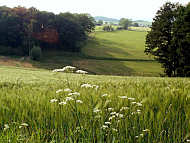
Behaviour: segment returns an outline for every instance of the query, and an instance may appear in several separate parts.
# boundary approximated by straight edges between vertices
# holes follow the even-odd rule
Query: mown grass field
[[[71,143],[82,142],[86,143],[93,142],[106,142],[119,143],[123,142],[136,143],[168,143],[189,142],[190,138],[190,80],[187,78],[164,78],[107,76],[85,75],[66,73],[55,73],[51,71],[27,68],[7,66],[0,66],[0,142],[23,143]]]
[[[153,59],[144,53],[145,45],[145,39],[147,32],[131,31],[121,30],[123,31],[104,32],[95,32],[93,36],[92,34],[92,38],[82,50],[82,54],[83,53],[90,56],[99,57],[110,58],[129,59],[146,59],[148,60]]]

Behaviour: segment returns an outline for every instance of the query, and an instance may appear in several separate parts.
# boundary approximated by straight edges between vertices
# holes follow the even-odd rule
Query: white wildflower
[[[109,116],[109,120],[111,120],[117,116],[114,115],[110,117]]]
[[[135,136],[135,138],[138,138],[138,136]]]
[[[143,132],[150,132],[150,130],[148,129],[144,129]]]
[[[111,125],[111,122],[105,122],[106,125]]]
[[[22,123],[21,126],[26,126],[24,127],[30,126],[26,123]]]
[[[80,100],[76,100],[76,103],[81,103],[82,104],[84,102]]]
[[[100,112],[102,110],[97,109],[99,108],[94,108],[93,112],[96,113]]]
[[[120,111],[127,110],[130,108],[128,107],[122,107],[120,110]]]
[[[119,98],[124,99],[128,98],[126,97],[128,96],[119,96]]]
[[[143,137],[145,135],[141,134],[139,136]]]
[[[129,97],[128,100],[130,100],[134,101],[136,99],[134,98]]]
[[[109,95],[107,94],[103,94],[102,97],[107,97]]]
[[[64,69],[55,69],[51,72],[64,72]]]
[[[64,90],[60,89],[56,91],[57,94],[63,91]]]
[[[77,70],[76,73],[81,74],[87,74],[89,72],[82,70]]]
[[[110,128],[106,125],[104,125],[103,124],[102,129]]]
[[[137,112],[141,112],[142,111],[138,109]]]
[[[117,117],[122,118],[125,116],[123,114],[118,114],[120,115]]]
[[[92,84],[93,88],[95,88],[96,91],[99,87],[98,85],[93,85]]]
[[[93,88],[93,86],[92,85],[87,83],[88,84],[85,84],[81,85],[81,88]]]
[[[111,112],[110,115],[116,115],[116,112]]]
[[[8,124],[5,124],[4,126],[4,130],[6,130],[10,128]]]
[[[113,111],[115,109],[111,108],[106,109],[109,111]]]
[[[67,102],[68,101],[75,100],[71,97],[67,97],[65,98]]]
[[[133,105],[137,103],[135,102],[131,102],[132,105],[133,103]]]
[[[80,96],[80,93],[76,92],[72,92],[74,93],[70,93],[67,95],[72,96]]]
[[[143,105],[140,103],[136,103],[138,107],[139,105],[139,107]]]
[[[114,128],[111,129],[116,132],[118,131],[118,130]]]
[[[186,142],[190,142],[189,138],[188,140],[187,138]]]
[[[77,67],[69,66],[65,66],[64,68],[63,66],[63,71],[66,72],[73,72],[76,68]]]
[[[64,89],[64,92],[72,92],[72,90],[68,88]]]
[[[64,105],[68,104],[64,101],[63,101],[58,104],[60,105]]]
[[[57,99],[52,99],[51,98],[50,103],[54,103],[58,101]]]

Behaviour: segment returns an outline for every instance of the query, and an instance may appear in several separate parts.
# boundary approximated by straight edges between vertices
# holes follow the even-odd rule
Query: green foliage
[[[6,68],[0,67],[1,71],[0,78],[0,127],[0,142],[33,142],[37,143],[46,142],[115,142],[145,143],[150,142],[156,143],[160,142],[164,143],[185,142],[190,139],[189,133],[190,129],[189,120],[190,110],[189,108],[190,104],[190,88],[189,79],[181,78],[152,78],[101,76],[95,76],[81,75],[66,73],[54,73],[43,70],[36,70],[16,68]],[[88,87],[83,85],[88,82]],[[81,93],[78,96],[75,92]],[[68,88],[73,90],[69,92]]]
[[[128,27],[132,25],[132,21],[128,19],[124,18],[121,18],[119,22],[119,25],[123,27],[123,29],[128,30]]]
[[[110,25],[107,25],[103,26],[103,31],[114,31],[114,28]]]
[[[36,60],[39,61],[41,59],[42,55],[42,51],[40,47],[39,46],[35,46],[31,49],[30,56],[32,60]]]
[[[189,19],[190,13],[188,9],[189,6],[184,7],[177,4],[173,4],[169,2],[168,2],[162,6],[160,10],[159,9],[157,13],[152,24],[151,30],[148,34],[146,38],[146,46],[145,53],[149,54],[154,55],[157,60],[161,63],[165,70],[165,72],[169,77],[174,76],[190,76],[189,70],[190,62],[189,64],[190,59],[189,50],[190,44],[190,40],[188,39],[189,31]]]
[[[88,14],[78,14],[64,13],[56,14],[49,12],[40,11],[32,7],[28,9],[23,7],[18,7],[12,8],[4,7],[0,7],[0,45],[12,47],[13,48],[21,53],[25,53],[23,54],[27,56],[31,48],[34,44],[38,44],[46,50],[54,48],[59,49],[63,49],[66,51],[79,52],[81,47],[82,43],[84,43],[87,38],[89,33],[93,31],[95,27],[95,22],[93,18]]]

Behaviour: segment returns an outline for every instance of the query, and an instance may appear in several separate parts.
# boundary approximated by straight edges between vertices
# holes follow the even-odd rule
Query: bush
[[[32,60],[40,60],[42,55],[42,52],[40,47],[38,46],[34,46],[31,50],[30,56]]]

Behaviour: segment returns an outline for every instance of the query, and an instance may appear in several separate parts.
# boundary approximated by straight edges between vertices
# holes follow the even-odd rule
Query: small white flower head
[[[68,104],[64,101],[63,101],[58,104],[60,105],[64,105]]]
[[[100,112],[102,110],[97,109],[99,108],[94,108],[93,112],[96,113]]]
[[[128,107],[123,107],[119,110],[121,111],[128,110],[130,108]]]
[[[109,111],[113,111],[115,109],[111,108],[106,109]]]
[[[141,134],[138,136],[142,137],[145,135]]]
[[[135,136],[135,138],[139,138],[139,136]]]
[[[110,115],[116,115],[116,112],[111,112]]]
[[[119,98],[124,99],[128,98],[126,97],[128,96],[119,96]]]
[[[97,85],[92,85],[95,90],[98,90],[99,86]]]
[[[105,122],[106,125],[111,125],[111,122]]]
[[[64,89],[64,92],[72,92],[72,90],[68,88]]]
[[[73,72],[76,68],[77,67],[69,66],[65,66],[64,68],[63,66],[63,71],[66,72]]]
[[[77,70],[76,73],[81,74],[87,74],[89,72],[82,70]]]
[[[136,102],[137,106],[141,107],[143,105],[141,103],[137,103]]]
[[[63,91],[64,90],[60,89],[56,91],[57,94]]]
[[[21,126],[26,126],[24,127],[30,126],[26,123],[22,123]]]
[[[129,97],[128,100],[134,101],[136,99],[134,98]]]
[[[105,129],[110,128],[106,125],[104,125],[100,128]]]
[[[80,93],[76,92],[72,92],[74,93],[70,93],[67,95],[72,96],[80,96]]]
[[[141,112],[142,111],[138,109],[137,112]]]
[[[81,88],[93,88],[93,86],[92,85],[87,83],[88,84],[85,84],[81,85]]]
[[[114,128],[111,129],[115,132],[118,132],[118,130]]]
[[[103,94],[102,97],[108,97],[110,95],[106,94]]]
[[[75,100],[71,97],[67,97],[65,98],[66,102],[69,101]]]
[[[143,132],[150,132],[150,130],[148,129],[144,129]]]
[[[8,124],[5,124],[4,126],[4,130],[6,130],[10,128]]]
[[[115,118],[117,116],[114,115],[110,117],[109,116],[109,121]]]
[[[64,72],[64,69],[55,69],[51,72]]]
[[[117,117],[122,118],[125,116],[123,114],[118,114],[120,115]]]
[[[50,103],[54,103],[58,101],[57,99],[52,99],[51,98]]]
[[[84,102],[80,100],[76,100],[76,103],[81,103],[82,104]]]
[[[190,142],[190,139],[187,139],[186,142]]]
[[[135,102],[131,102],[132,105],[133,103],[133,105],[137,103]]]

